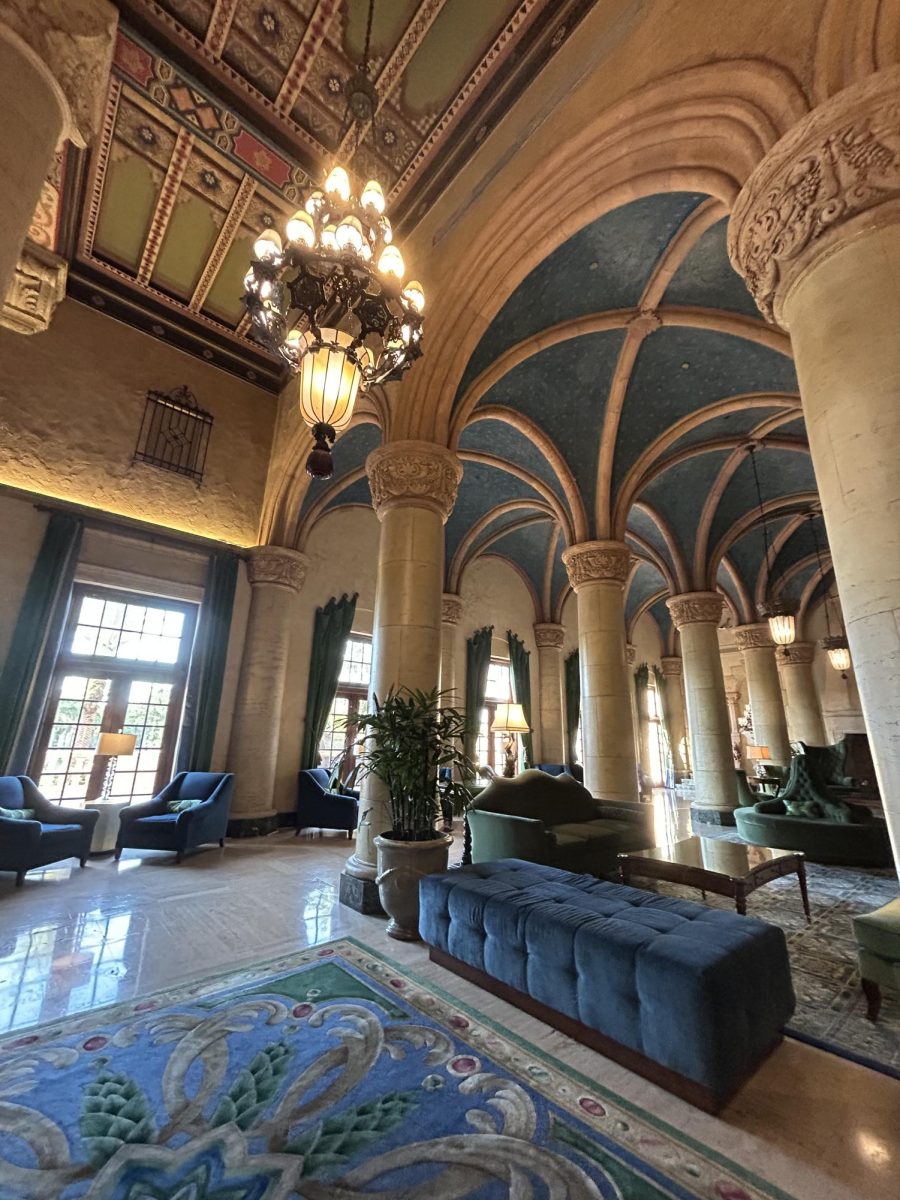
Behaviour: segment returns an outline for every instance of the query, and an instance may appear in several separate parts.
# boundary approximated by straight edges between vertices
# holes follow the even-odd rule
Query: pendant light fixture
[[[796,636],[795,607],[782,598],[775,598],[770,592],[771,578],[771,551],[766,513],[763,503],[755,456],[757,444],[752,442],[748,448],[752,467],[762,528],[766,571],[766,597],[756,608],[760,618],[768,622],[769,630],[774,642],[784,648],[792,644]]]
[[[820,639],[819,644],[827,653],[831,666],[840,673],[843,679],[847,679],[847,672],[851,665],[851,659],[848,640],[843,627],[843,620],[841,616],[841,633],[834,635],[832,629],[829,608],[829,600],[831,599],[830,590],[826,592],[824,602],[827,636]],[[809,516],[820,578],[824,576],[821,549],[815,524],[816,511],[811,509]]]

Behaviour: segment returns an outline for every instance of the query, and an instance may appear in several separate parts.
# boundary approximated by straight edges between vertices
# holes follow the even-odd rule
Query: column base
[[[699,824],[722,826],[735,826],[734,810],[730,809],[719,809],[695,805],[691,805],[691,812],[692,820]]]
[[[279,815],[276,811],[268,814],[259,814],[230,817],[227,828],[227,837],[232,838],[240,838],[265,836],[279,829]]]
[[[339,897],[340,903],[363,915],[382,916],[386,915],[379,898],[378,888],[373,879],[369,879],[350,874],[345,869],[340,876]]]

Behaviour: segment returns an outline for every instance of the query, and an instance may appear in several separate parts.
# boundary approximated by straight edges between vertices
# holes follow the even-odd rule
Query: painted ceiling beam
[[[205,265],[188,306],[191,311],[196,312],[200,311],[214,283],[220,269],[239,231],[243,220],[256,190],[256,182],[248,175],[244,174],[228,212],[224,220],[212,251]]]
[[[280,87],[275,103],[276,110],[284,114],[290,114],[297,102],[316,57],[332,24],[340,9],[340,0],[317,0],[297,50]]]
[[[180,127],[151,221],[143,249],[137,275],[137,282],[144,285],[149,283],[174,209],[176,200],[195,142],[194,136],[184,127]]]
[[[217,57],[221,55],[230,32],[232,23],[241,0],[215,0],[214,6],[204,40],[204,44],[211,54]]]

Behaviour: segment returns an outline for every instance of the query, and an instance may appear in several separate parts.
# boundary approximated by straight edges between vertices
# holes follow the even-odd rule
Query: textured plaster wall
[[[275,401],[259,389],[75,302],[66,300],[58,309],[48,333],[26,337],[0,329],[0,483],[240,545],[255,545],[273,428]],[[203,483],[199,488],[188,479],[142,464],[132,464],[148,388],[167,392],[187,383],[201,406],[214,416]]]
[[[37,510],[31,503],[12,497],[0,495],[0,665],[5,661],[27,583],[46,528],[49,514]]]

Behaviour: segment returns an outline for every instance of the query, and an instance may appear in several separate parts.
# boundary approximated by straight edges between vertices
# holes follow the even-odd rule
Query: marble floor
[[[895,1195],[900,1171],[900,1082],[788,1039],[718,1119],[709,1117],[429,962],[424,948],[388,940],[382,919],[362,917],[338,904],[338,876],[352,845],[341,835],[299,839],[282,832],[265,839],[240,841],[199,853],[176,866],[170,856],[153,852],[126,852],[118,865],[108,858],[92,859],[84,870],[69,865],[32,872],[21,889],[14,889],[12,875],[0,875],[0,1031],[4,1032],[275,957],[281,953],[348,934],[394,958],[641,1107],[768,1178],[796,1200],[886,1200]],[[659,818],[681,824],[679,813]]]

